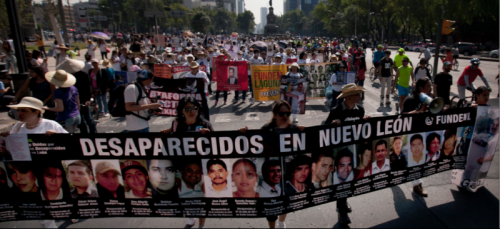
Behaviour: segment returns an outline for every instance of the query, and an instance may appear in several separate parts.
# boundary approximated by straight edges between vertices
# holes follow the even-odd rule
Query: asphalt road
[[[429,197],[425,198],[413,194],[411,182],[404,184],[348,199],[354,211],[350,215],[352,222],[351,227],[376,227],[381,228],[418,227],[499,227],[499,160],[497,156],[490,170],[484,187],[473,193],[460,191],[450,183],[450,172],[441,173],[423,179],[423,186],[429,192]],[[251,129],[257,129],[270,120],[272,103],[268,102],[264,104],[256,103],[252,105],[248,100],[245,104],[231,104],[234,92],[228,97],[228,104],[224,105],[221,97],[218,106],[214,106],[214,95],[209,97],[210,111],[210,118],[215,130],[235,130],[246,125]],[[111,227],[115,228],[142,227],[184,227],[186,220],[181,218],[110,218],[108,219],[90,219],[74,224],[68,221],[58,221],[57,224],[63,227]],[[335,203],[329,203],[289,214],[286,223],[289,228],[308,227],[341,227],[338,223]],[[395,111],[395,103],[399,99],[393,95],[391,106],[379,107],[380,83],[365,81],[366,99],[362,104],[370,116],[392,115]],[[305,115],[298,115],[300,125],[310,126],[319,125],[326,119],[329,110],[328,103],[323,99],[308,101]],[[205,227],[214,228],[254,227],[259,228],[268,227],[264,218],[252,219],[236,218],[238,219],[208,219]],[[498,62],[489,62],[483,61],[480,67],[487,78],[493,92],[489,103],[493,106],[498,106],[499,102],[496,96],[498,89],[498,84],[494,77],[498,74]],[[125,127],[125,120],[105,117],[100,119],[98,126],[98,132],[122,132]],[[157,131],[170,127],[173,117],[154,117],[150,122],[150,131]],[[38,221],[0,222],[0,227],[39,227]],[[457,95],[456,81],[469,61],[460,59],[459,71],[452,71],[453,78],[452,95]],[[6,116],[6,111],[1,111],[0,116],[0,129],[9,131],[14,121]],[[414,63],[418,63],[418,53],[414,52],[406,53]],[[367,58],[368,68],[371,68],[371,51],[368,51]],[[479,87],[483,82],[479,79],[474,83]],[[54,63],[52,59],[49,65],[52,70]]]

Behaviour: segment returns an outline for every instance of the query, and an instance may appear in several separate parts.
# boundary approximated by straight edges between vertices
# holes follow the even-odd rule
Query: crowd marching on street
[[[422,49],[423,58],[410,59],[403,48],[391,53],[386,42],[380,43],[363,39],[286,36],[216,36],[204,35],[166,36],[163,47],[156,44],[152,34],[134,34],[126,33],[121,41],[115,40],[116,48],[102,39],[81,36],[77,39],[86,40],[86,50],[75,49],[69,44],[55,43],[47,53],[41,41],[39,50],[25,50],[27,60],[16,60],[12,40],[3,41],[0,56],[6,64],[10,74],[17,73],[16,61],[26,61],[30,77],[14,94],[6,81],[0,81],[0,106],[17,109],[19,121],[26,123],[14,126],[10,132],[3,132],[2,136],[14,133],[97,133],[96,124],[90,108],[92,103],[97,103],[100,118],[110,116],[109,102],[113,92],[120,90],[115,86],[118,79],[115,72],[120,71],[137,72],[137,79],[120,89],[124,100],[127,133],[150,133],[149,117],[157,114],[162,104],[151,101],[146,94],[156,78],[152,70],[143,67],[148,64],[168,64],[174,66],[188,66],[191,70],[186,74],[186,78],[200,78],[205,82],[205,91],[202,104],[192,97],[185,97],[178,103],[176,119],[171,126],[162,130],[165,135],[197,131],[204,133],[216,131],[217,127],[211,124],[207,99],[214,97],[216,107],[222,92],[223,104],[227,105],[228,95],[234,93],[233,103],[266,103],[255,100],[251,82],[248,89],[239,91],[223,91],[213,90],[217,82],[212,81],[213,59],[248,62],[248,83],[252,80],[250,65],[281,65],[290,64],[288,77],[304,78],[299,69],[301,64],[324,63],[335,63],[337,71],[356,72],[355,83],[341,85],[329,80],[332,86],[330,112],[324,124],[342,124],[370,117],[360,103],[365,99],[365,85],[369,72],[365,58],[370,52],[373,57],[371,64],[375,67],[374,80],[380,82],[380,107],[397,103],[398,114],[413,114],[425,112],[429,109],[420,99],[421,94],[442,98],[445,104],[444,111],[452,107],[450,87],[457,84],[461,105],[466,99],[466,90],[471,91],[476,98],[474,102],[463,105],[474,107],[487,104],[492,90],[480,68],[481,61],[477,58],[472,58],[456,83],[450,74],[453,62],[457,57],[455,48],[446,49],[446,57],[440,59],[444,65],[434,79],[428,66],[432,56],[429,48]],[[274,101],[269,123],[262,123],[262,129],[304,129],[297,118],[297,108],[285,101]],[[373,162],[380,172],[387,171],[392,163],[412,163],[412,158],[407,158],[399,152],[394,152],[395,160],[384,159],[389,152],[387,144],[378,144],[374,155],[382,160]],[[347,156],[341,158],[329,167],[330,171],[336,171],[338,183],[346,182],[353,167]],[[354,211],[345,198],[337,201],[338,222],[346,225],[351,223],[348,213]],[[286,215],[266,217],[270,228],[286,228]],[[414,193],[424,197],[431,195],[422,187],[422,180],[412,181]],[[205,226],[205,219],[188,218],[187,225],[192,228],[198,220],[200,229]],[[264,178],[277,196],[283,191],[269,178]],[[55,70],[48,68],[47,60],[54,57],[57,66]],[[299,190],[307,184],[299,183],[284,187]],[[196,182],[188,182],[186,189],[197,191]],[[55,227],[54,221],[48,220],[41,223],[47,227]],[[411,144],[423,144],[423,139],[411,139]],[[482,81],[484,86],[475,86],[478,76]],[[391,100],[393,92],[398,94],[399,101]],[[27,90],[32,91],[32,97],[23,97]],[[266,47],[252,45],[259,41],[265,43]],[[239,126],[239,131],[246,132],[249,127]],[[228,49],[237,49],[236,55],[232,56]],[[74,59],[80,55],[84,56],[85,62]],[[364,167],[361,163],[356,169],[363,171]],[[205,65],[206,72],[199,69]]]

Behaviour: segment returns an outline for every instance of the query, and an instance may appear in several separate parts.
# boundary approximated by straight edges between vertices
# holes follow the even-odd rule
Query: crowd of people
[[[157,113],[161,105],[148,99],[147,92],[155,77],[152,71],[144,67],[148,64],[158,63],[189,66],[191,70],[185,78],[202,78],[206,85],[202,103],[191,97],[182,98],[177,107],[177,116],[169,128],[160,131],[166,135],[190,132],[205,133],[216,131],[210,122],[210,112],[207,106],[207,97],[213,94],[217,105],[221,91],[212,91],[212,59],[244,61],[250,65],[285,65],[288,59],[295,59],[289,70],[289,77],[304,77],[298,72],[299,64],[327,62],[335,63],[337,71],[356,72],[356,84],[341,85],[330,80],[333,89],[330,113],[324,123],[339,125],[369,118],[360,102],[364,99],[364,84],[367,67],[365,59],[368,45],[377,49],[373,53],[373,64],[377,70],[376,76],[380,83],[380,106],[391,103],[390,95],[398,89],[400,114],[413,114],[427,111],[427,105],[419,99],[421,94],[443,98],[447,109],[450,105],[450,89],[453,84],[452,77],[449,73],[454,56],[449,49],[451,59],[445,57],[442,71],[433,79],[427,67],[430,58],[424,49],[425,57],[419,60],[419,65],[415,67],[402,48],[392,58],[386,42],[384,45],[357,39],[266,37],[246,37],[214,36],[167,38],[165,47],[157,47],[151,35],[133,35],[108,56],[109,46],[102,40],[98,40],[96,46],[91,39],[87,41],[87,49],[84,62],[76,60],[75,56],[80,55],[80,50],[72,51],[69,44],[56,45],[46,55],[44,50],[26,51],[30,78],[25,84],[9,97],[7,91],[11,89],[0,84],[3,104],[17,110],[19,121],[10,132],[2,133],[3,137],[15,133],[76,133],[78,128],[81,133],[97,133],[95,122],[90,114],[89,106],[92,100],[96,100],[101,116],[109,116],[108,103],[109,93],[116,89],[116,71],[137,71],[137,80],[124,88],[126,119],[126,132],[139,133],[149,132],[149,116]],[[377,160],[372,163],[360,153],[360,164],[354,169],[351,152],[337,152],[338,160],[319,155],[313,155],[311,165],[322,163],[330,164],[329,171],[334,173],[334,183],[339,184],[357,177],[384,171],[401,163],[423,163],[413,158],[406,158],[397,149],[387,158],[388,150],[387,143],[377,144],[375,153]],[[287,183],[282,191],[273,176],[265,177],[265,184],[259,192],[242,188],[234,196],[278,196],[282,193],[293,193],[313,187],[324,187],[327,173],[321,173],[308,166],[307,160],[296,159],[294,171],[313,169],[317,175],[308,183],[299,179]],[[471,106],[486,105],[491,89],[479,67],[480,61],[475,57],[465,69],[457,82],[460,99],[465,99],[465,89],[475,91],[476,101]],[[281,100],[274,103],[270,120],[261,127],[277,133],[285,129],[303,130],[305,126],[300,126],[296,117],[290,117],[298,112],[294,104]],[[198,176],[193,175],[186,178],[179,188],[179,195],[195,196],[201,192]],[[352,210],[345,197],[337,201],[338,221],[343,224],[352,223],[348,215]],[[16,62],[12,45],[9,41],[3,41],[2,56],[6,61],[10,72],[15,73],[12,69]],[[266,217],[270,228],[285,228],[286,215]],[[233,171],[245,171],[254,167],[251,162],[243,160],[233,164]],[[429,194],[424,190],[421,179],[413,182],[414,193],[425,197]],[[265,170],[276,176],[281,176],[281,165],[269,163]],[[247,92],[253,95],[251,85],[247,90],[235,91],[235,104],[242,95],[242,103],[246,102]],[[213,180],[212,193],[220,193],[227,189],[226,184]],[[213,162],[211,173],[226,173],[228,169],[219,162]],[[199,165],[192,163],[183,168],[201,176],[202,172]],[[57,59],[56,71],[48,71],[47,56]],[[148,192],[136,192],[132,190],[124,196],[146,197]],[[270,46],[262,47],[251,46],[254,41],[272,42]],[[485,85],[476,89],[473,83],[479,75]],[[418,137],[410,139],[410,144],[422,144],[424,140]],[[227,46],[238,49],[236,56],[230,56]],[[188,226],[193,227],[197,219],[188,218]],[[43,221],[44,226],[54,227],[53,221]],[[199,219],[200,229],[205,226],[205,219]],[[21,98],[28,89],[33,96]],[[222,91],[225,105],[227,100],[228,92]],[[144,172],[126,168],[121,172]],[[82,195],[80,191],[75,189],[70,195]],[[199,71],[202,65],[207,66],[207,72]],[[249,127],[240,127],[239,131],[246,132]],[[248,77],[251,82],[252,76],[249,69]],[[100,61],[96,52],[101,52]]]

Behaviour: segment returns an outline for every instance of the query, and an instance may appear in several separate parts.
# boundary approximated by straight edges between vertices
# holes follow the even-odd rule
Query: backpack
[[[127,86],[134,84],[136,85],[136,86],[139,90],[139,94],[136,100],[136,105],[142,97],[143,87],[135,81],[133,82],[125,85],[123,84],[116,87],[110,96],[110,98],[108,104],[108,109],[112,117],[124,117],[127,115],[133,115],[136,117],[143,119],[147,121],[150,120],[150,117],[143,117],[133,112],[126,111],[125,106],[124,92]]]

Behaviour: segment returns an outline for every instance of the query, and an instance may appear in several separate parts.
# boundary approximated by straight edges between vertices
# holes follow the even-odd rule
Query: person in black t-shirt
[[[344,98],[343,102],[332,109],[326,121],[325,120],[325,125],[331,124],[335,124],[339,125],[345,123],[349,123],[357,121],[364,119],[365,120],[371,116],[366,116],[364,108],[358,104],[361,98],[361,93],[365,91],[362,87],[356,85],[351,83],[346,85],[342,87],[342,92],[337,99]],[[352,222],[347,214],[353,211],[350,206],[347,202],[347,198],[337,199],[337,207],[339,222],[342,224],[349,224]]]
[[[426,93],[428,96],[432,89],[432,84],[430,79],[426,77],[420,79],[416,81],[414,92],[413,90],[413,95],[407,97],[404,101],[401,113],[404,114],[415,114],[422,113],[427,111],[427,104],[423,103],[419,98],[421,93]],[[424,190],[422,185],[423,181],[420,179],[412,181],[413,189],[415,193],[424,197],[427,197],[428,193]]]
[[[380,105],[383,105],[384,95],[386,99],[386,104],[390,104],[391,102],[389,97],[392,84],[392,79],[394,75],[394,71],[393,67],[394,65],[394,61],[390,58],[391,52],[390,50],[386,50],[385,53],[385,57],[381,59],[380,63],[379,70],[381,74],[380,82],[381,86],[381,92],[380,99],[381,97]],[[386,91],[386,93],[383,92]]]
[[[177,108],[177,117],[172,123],[172,127],[168,129],[161,130],[161,132],[165,134],[176,133],[196,132],[200,132],[201,134],[205,134],[208,132],[214,132],[213,128],[211,124],[208,120],[204,119],[202,112],[200,112],[201,107],[198,101],[192,97],[183,97],[179,102]],[[189,218],[186,226],[193,227],[195,222],[196,222],[194,218]],[[200,228],[204,226],[205,222],[205,218],[200,218],[199,224]]]
[[[300,131],[304,130],[305,126],[298,126],[291,121],[290,117],[292,109],[289,103],[283,100],[280,100],[275,103],[272,109],[273,116],[270,122],[262,126],[260,130],[269,131],[274,134],[278,134],[284,131]],[[277,216],[267,216],[266,218],[268,222],[269,228],[275,228],[276,224]],[[284,215],[279,215],[279,220],[278,224],[279,228],[285,228],[286,226],[284,222],[286,218],[287,214],[282,214]],[[247,125],[244,127],[239,129],[240,132],[245,133],[248,129]],[[273,139],[267,139],[270,141]]]
[[[441,97],[443,100],[446,108],[449,108],[451,104],[450,97],[450,90],[451,86],[453,83],[453,77],[448,73],[450,72],[452,68],[452,64],[448,61],[447,61],[443,63],[443,72],[440,73],[436,75],[434,80],[433,87],[433,91],[434,97]]]

